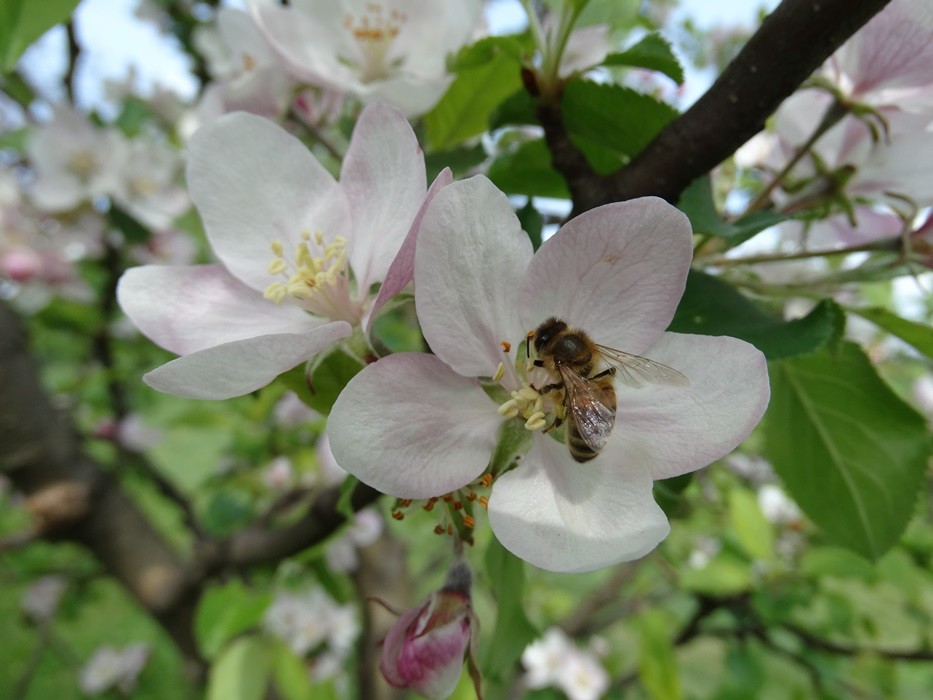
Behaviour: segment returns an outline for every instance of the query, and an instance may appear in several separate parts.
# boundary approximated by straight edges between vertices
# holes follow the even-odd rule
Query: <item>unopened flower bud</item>
[[[449,697],[456,686],[466,657],[477,689],[477,696],[481,697],[471,642],[478,626],[470,601],[471,574],[465,563],[459,562],[451,568],[444,586],[432,594],[420,606],[403,613],[391,629],[384,641],[380,669],[387,681],[395,687],[406,688],[433,700]]]

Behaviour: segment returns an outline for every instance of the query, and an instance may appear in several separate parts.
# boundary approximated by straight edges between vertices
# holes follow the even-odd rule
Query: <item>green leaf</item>
[[[811,548],[804,552],[801,557],[799,568],[804,575],[811,578],[836,577],[843,577],[860,579],[868,583],[874,582],[878,578],[878,574],[874,566],[863,558],[846,549],[829,546]]]
[[[450,150],[425,153],[425,163],[428,181],[432,182],[445,167],[449,167],[456,178],[465,174],[486,160],[487,154],[481,143],[470,146],[460,147]]]
[[[772,527],[762,513],[756,499],[748,490],[741,488],[733,488],[729,495],[729,505],[731,525],[743,549],[753,559],[767,560],[773,558],[774,544],[774,535]]]
[[[872,307],[862,308],[848,307],[847,310],[865,318],[884,330],[906,342],[928,357],[933,358],[933,327],[905,319],[882,307]]]
[[[694,477],[693,473],[688,473],[682,475],[661,480],[655,481],[653,489],[653,493],[655,500],[669,518],[675,517],[678,509],[681,505],[683,501],[682,494],[685,490],[692,482]]]
[[[9,148],[21,152],[25,151],[26,142],[30,132],[30,128],[22,127],[21,128],[5,132],[0,134],[0,149],[4,149]]]
[[[607,24],[613,29],[633,27],[638,21],[641,4],[641,0],[589,0],[580,16],[575,23],[575,27],[580,27],[601,24]]]
[[[269,658],[262,640],[254,636],[238,638],[226,648],[215,664],[211,667],[206,695],[207,700],[262,700],[265,694],[266,685],[269,677]]]
[[[862,350],[854,343],[844,342],[834,355],[826,351],[771,364],[772,396],[766,422],[767,454],[793,497],[812,521],[822,528],[834,542],[870,558],[877,558],[896,542],[910,518],[930,456],[930,437],[924,418],[894,394],[878,374]]]
[[[506,48],[512,45],[499,42],[503,37],[490,37],[470,47],[471,58],[457,76],[438,104],[424,118],[427,138],[431,150],[446,150],[486,131],[490,114],[497,105],[521,87],[521,61]],[[485,60],[480,63],[477,55]]]
[[[628,49],[621,52],[608,54],[602,65],[611,66],[625,66],[643,68],[660,72],[669,77],[679,85],[684,82],[684,73],[683,68],[673,51],[671,44],[668,40],[658,33],[650,33]]]
[[[525,88],[521,88],[509,96],[496,107],[490,115],[488,124],[490,131],[509,125],[515,125],[538,124],[537,112],[537,103]]]
[[[526,232],[532,242],[534,251],[539,248],[542,242],[543,218],[534,205],[532,198],[530,196],[524,207],[516,212],[523,230]]]
[[[683,696],[677,664],[670,632],[671,624],[666,615],[658,611],[650,611],[642,615],[639,621],[640,643],[638,674],[643,686],[649,697],[658,700],[677,700]]]
[[[738,553],[724,549],[714,556],[705,567],[697,569],[683,569],[679,580],[683,590],[714,596],[730,596],[749,590],[752,585],[752,579],[750,563],[742,558]]]
[[[447,67],[449,72],[456,73],[470,69],[484,66],[495,60],[501,55],[509,56],[517,61],[521,61],[525,46],[529,40],[528,35],[515,34],[511,35],[490,36],[462,48],[456,55],[449,59]]]
[[[742,339],[755,345],[771,360],[809,353],[834,342],[843,332],[844,314],[835,302],[828,300],[821,301],[807,316],[789,321],[767,311],[741,294],[731,285],[703,272],[691,271],[688,276],[685,292],[669,329],[670,331],[718,336],[727,335]]]
[[[525,579],[524,562],[507,551],[496,539],[491,538],[485,554],[486,572],[490,580],[490,586],[496,599],[497,608],[496,625],[491,638],[482,651],[481,667],[484,675],[500,679],[512,671],[522,652],[527,645],[539,636],[539,632],[529,620],[524,610],[524,591]]]
[[[492,163],[488,172],[489,179],[500,189],[509,194],[522,194],[530,196],[540,196],[569,199],[570,195],[565,180],[551,165],[550,153],[543,139],[536,139],[522,144],[514,151],[500,155]]]
[[[305,365],[301,365],[279,376],[280,380],[302,400],[305,404],[323,414],[328,414],[340,393],[346,385],[363,367],[363,363],[338,348],[316,362],[310,383],[307,378]]]
[[[713,197],[711,179],[707,174],[693,181],[683,193],[677,205],[689,218],[695,234],[715,235],[727,241],[732,247],[750,239],[765,229],[793,218],[770,211],[761,211],[750,214],[735,222],[726,221],[716,207]]]
[[[107,213],[107,216],[111,224],[121,232],[128,243],[135,244],[141,244],[147,242],[151,235],[149,230],[134,217],[119,206],[112,204]]]
[[[53,26],[67,20],[77,5],[79,0],[4,0],[0,5],[0,70],[5,73],[12,71],[17,61],[27,47]]]
[[[271,601],[271,594],[250,589],[236,579],[227,584],[208,589],[199,602],[195,620],[195,634],[201,651],[207,659],[213,659],[229,640],[257,625]]]
[[[620,158],[630,158],[642,150],[658,133],[661,129],[679,115],[675,108],[652,97],[623,86],[589,81],[578,77],[567,84],[562,99],[562,112],[564,124],[572,140],[581,139],[607,150]]]
[[[283,642],[278,642],[273,646],[271,662],[275,688],[283,700],[325,700],[326,696],[312,686],[310,675],[305,662],[301,659]]]

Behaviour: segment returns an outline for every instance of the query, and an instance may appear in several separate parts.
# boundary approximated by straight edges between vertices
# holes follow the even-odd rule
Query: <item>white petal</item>
[[[505,547],[521,558],[543,569],[564,572],[588,571],[639,558],[651,551],[669,533],[669,525],[663,512],[653,500],[651,475],[640,463],[615,461],[605,452],[586,464],[577,463],[570,456],[566,446],[546,436],[535,434],[531,451],[517,468],[501,476],[494,482],[489,503],[490,524],[496,536]]]
[[[401,498],[425,498],[442,495],[465,485],[480,475],[485,469],[497,440],[497,430],[502,421],[495,406],[476,381],[458,375],[436,357],[421,353],[399,353],[382,358],[353,378],[338,398],[328,419],[328,433],[331,449],[339,465],[365,483],[387,494]]]
[[[383,280],[425,198],[426,190],[424,157],[411,126],[398,110],[383,103],[366,107],[356,124],[341,172],[340,183],[350,204],[354,234],[350,262],[361,289],[368,289],[370,285]]]
[[[191,140],[187,177],[191,196],[201,215],[208,236],[216,254],[233,274],[254,288],[263,290],[274,280],[265,268],[273,256],[270,247],[273,241],[282,241],[287,259],[291,259],[304,231],[312,234],[321,231],[326,241],[349,232],[349,208],[341,188],[300,141],[272,122],[254,115],[236,113],[223,117],[199,130]]]
[[[349,86],[357,84],[355,73],[340,60],[342,56],[353,55],[355,48],[351,44],[348,32],[343,27],[342,3],[333,0],[316,3],[313,8],[306,3],[297,3],[295,7],[283,7],[273,0],[249,0],[248,4],[252,15],[262,33],[293,75],[300,79],[318,85],[327,85],[344,90]]]
[[[445,168],[437,176],[426,194],[423,202],[399,250],[387,272],[376,299],[370,309],[366,330],[369,334],[373,322],[382,306],[413,281],[414,273],[414,261],[417,239],[425,212],[436,194],[443,187],[451,183],[453,178],[450,168]]]
[[[161,346],[178,354],[187,354],[225,343],[269,334],[298,333],[322,325],[323,321],[288,303],[277,305],[232,276],[221,265],[177,266],[148,265],[129,269],[122,276],[117,287],[117,298],[122,309],[145,335]]]
[[[766,360],[760,351],[746,342],[726,336],[718,337],[667,333],[645,353],[649,358],[678,369],[690,379],[690,386],[647,386],[637,389],[617,385],[617,417],[614,431],[623,437],[622,442],[610,443],[606,449],[618,449],[624,458],[641,461],[647,465],[654,479],[668,478],[701,468],[727,454],[742,442],[759,422],[768,404],[770,393]]]
[[[176,359],[146,374],[143,379],[150,386],[160,391],[190,398],[221,400],[246,394],[266,385],[282,373],[309,359],[315,354],[350,334],[353,328],[345,321],[336,321],[300,334],[265,335],[215,346]]]
[[[683,292],[692,254],[692,234],[689,222],[683,213],[659,198],[647,197],[598,207],[571,220],[539,249],[529,267],[521,289],[522,320],[531,329],[552,315],[590,333],[596,342],[628,352],[639,353],[657,339],[669,324]]]
[[[354,91],[366,103],[384,101],[397,107],[406,117],[411,118],[422,115],[435,106],[452,82],[452,77],[444,75],[437,77],[428,77],[404,75],[397,75],[389,78],[359,85]]]
[[[423,332],[433,352],[457,372],[466,376],[492,376],[504,355],[499,344],[504,341],[517,345],[525,333],[518,314],[518,286],[532,255],[532,247],[506,197],[483,175],[445,186],[434,199],[423,219],[415,255],[416,307]]]

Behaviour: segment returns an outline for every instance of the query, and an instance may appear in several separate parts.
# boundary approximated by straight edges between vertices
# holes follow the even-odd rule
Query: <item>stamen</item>
[[[505,373],[505,365],[500,362],[495,373],[492,378],[494,382],[500,382],[503,377]]]
[[[507,341],[502,341],[501,340],[500,345],[505,353],[509,353],[511,349],[511,345],[512,344]]]
[[[302,231],[291,263],[285,256],[283,242],[276,240],[271,243],[273,258],[266,267],[270,275],[283,277],[286,281],[272,283],[265,290],[264,297],[280,305],[288,296],[294,299],[307,311],[334,320],[346,320],[353,324],[358,323],[363,313],[362,304],[352,299],[346,238],[338,235],[325,245],[323,234],[319,231],[312,235],[309,231]],[[316,256],[311,251],[310,245],[315,245],[322,254]]]

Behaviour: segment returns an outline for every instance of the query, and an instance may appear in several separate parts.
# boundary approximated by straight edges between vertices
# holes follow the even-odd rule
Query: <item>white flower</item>
[[[423,114],[437,102],[450,83],[445,64],[447,56],[466,43],[476,25],[482,6],[478,0],[334,0],[327,2],[296,2],[287,7],[267,0],[251,0],[251,8],[260,28],[298,79],[358,96],[365,102],[384,101],[396,106],[408,116]]]
[[[103,646],[96,650],[90,659],[81,670],[79,681],[80,688],[86,695],[98,695],[114,688],[127,695],[135,689],[138,676],[147,663],[151,654],[150,645],[143,643],[136,643],[119,650],[110,646]]]

